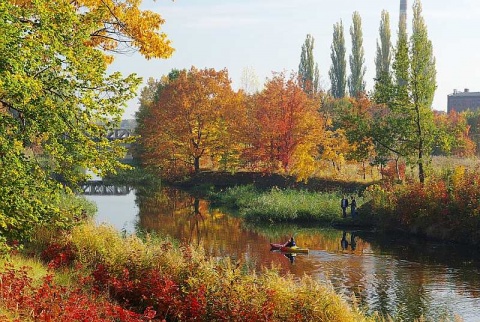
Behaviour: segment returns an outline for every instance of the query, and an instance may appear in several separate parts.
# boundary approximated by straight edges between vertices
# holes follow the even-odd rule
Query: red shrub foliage
[[[399,224],[408,230],[433,237],[471,243],[478,244],[480,235],[480,169],[473,170],[457,169],[455,171],[446,173],[442,176],[431,176],[425,184],[411,182],[403,185],[393,185],[389,182],[383,185],[382,189],[376,189],[376,194],[383,194],[389,198],[376,197],[372,199],[375,203],[372,209],[386,209],[385,218],[391,218],[394,225]],[[383,204],[387,199],[389,205]]]
[[[67,242],[67,244],[51,243],[41,254],[42,260],[49,264],[49,268],[56,268],[68,266],[72,264],[76,257],[76,253],[73,246]]]
[[[196,290],[191,290],[188,292],[182,292],[178,284],[168,276],[161,274],[158,270],[150,269],[139,271],[129,271],[126,267],[118,277],[112,274],[105,265],[98,265],[96,269],[93,273],[94,279],[94,284],[97,290],[108,290],[111,297],[123,305],[137,312],[144,312],[148,311],[149,315],[153,317],[153,311],[156,312],[155,317],[158,318],[180,319],[183,321],[191,321],[200,319],[205,313],[206,309],[205,288],[201,287]]]
[[[36,321],[123,321],[127,322],[144,321],[151,316],[151,310],[145,312],[145,316],[132,312],[121,307],[110,303],[104,299],[99,297],[85,294],[81,289],[70,289],[55,284],[52,275],[47,275],[40,286],[34,286],[30,277],[28,277],[28,268],[24,267],[15,270],[12,266],[6,265],[4,272],[0,272],[0,301],[4,307],[18,316],[18,321],[29,319]],[[1,319],[6,317],[0,316]]]

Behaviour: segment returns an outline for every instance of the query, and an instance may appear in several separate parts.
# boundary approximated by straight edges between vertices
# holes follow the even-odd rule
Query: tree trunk
[[[366,170],[365,161],[362,161],[363,175],[363,180],[366,180]]]
[[[199,173],[200,169],[200,157],[194,157],[194,167],[195,173]]]
[[[400,174],[399,164],[399,160],[398,156],[395,160],[395,165],[396,169],[397,179],[399,181],[401,181]]]
[[[419,153],[418,155],[419,159],[418,164],[418,168],[419,180],[421,184],[424,184],[425,178],[424,168],[423,161],[423,153],[422,149],[419,149]],[[422,146],[422,141],[420,141],[420,146]]]

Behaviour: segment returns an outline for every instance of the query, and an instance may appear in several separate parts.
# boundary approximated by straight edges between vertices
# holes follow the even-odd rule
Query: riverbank
[[[258,173],[240,173],[232,174],[217,172],[203,172],[174,185],[205,197],[218,204],[235,207],[239,214],[250,221],[267,222],[316,222],[337,227],[371,227],[384,232],[397,231],[427,238],[480,246],[480,200],[477,195],[480,182],[480,169],[469,170],[459,167],[453,170],[430,176],[424,184],[409,182],[400,184],[389,181],[372,184],[318,179],[311,179],[306,183],[296,182],[293,178],[279,175],[266,175]],[[357,200],[357,217],[341,217],[340,198],[345,194],[349,196],[355,196]]]
[[[8,259],[4,259],[0,275],[2,282],[0,289],[0,317],[6,320],[38,321],[75,319],[79,317],[90,320],[119,321],[222,321],[227,317],[232,321],[372,321],[355,308],[350,306],[327,285],[306,277],[296,281],[290,276],[281,277],[275,269],[266,269],[260,275],[249,269],[249,263],[225,258],[212,258],[206,255],[203,248],[177,242],[168,238],[162,238],[150,235],[138,236],[123,236],[113,228],[106,226],[97,226],[90,222],[84,222],[50,239],[28,245],[25,251],[42,261],[28,262],[14,266],[22,257],[12,253]],[[18,266],[36,266],[33,269]]]

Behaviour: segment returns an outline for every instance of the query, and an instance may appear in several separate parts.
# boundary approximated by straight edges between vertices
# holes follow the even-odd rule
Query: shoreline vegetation
[[[251,263],[224,258],[216,259],[207,256],[202,248],[177,242],[167,237],[143,233],[124,235],[109,226],[96,226],[89,216],[93,216],[96,208],[82,198],[66,202],[87,210],[88,217],[72,216],[70,224],[55,232],[47,227],[37,228],[30,242],[23,245],[10,243],[0,264],[0,297],[0,318],[9,321],[23,321],[74,320],[80,316],[99,321],[223,321],[226,315],[232,320],[302,321],[322,320],[329,321],[391,321],[389,317],[366,314],[354,305],[349,304],[328,285],[305,277],[299,280],[289,275],[283,277],[275,267],[265,268],[260,272],[253,271]],[[380,231],[397,230],[426,237],[475,244],[479,217],[480,201],[475,197],[480,176],[479,169],[456,168],[433,176],[423,186],[409,181],[402,184],[391,181],[364,183],[314,179],[306,183],[300,183],[287,176],[244,173],[230,174],[206,171],[174,185],[211,201],[214,206],[231,207],[250,224],[291,223],[313,222],[324,225],[370,227]],[[356,197],[358,205],[358,218],[341,218],[340,200],[343,195]],[[152,182],[151,177],[141,169],[112,178],[112,182],[130,182],[129,177],[134,175],[137,185]],[[71,303],[83,303],[81,308]]]
[[[480,167],[468,168],[464,166],[456,166],[431,175],[424,184],[413,181],[397,182],[390,180],[370,183],[315,179],[306,182],[296,182],[294,178],[280,175],[264,175],[257,173],[239,173],[235,174],[208,172],[202,172],[184,181],[173,185],[209,199],[213,204],[230,208],[234,210],[247,221],[262,223],[284,222],[299,223],[318,223],[336,227],[349,226],[372,228],[384,232],[395,231],[432,239],[480,246],[480,199],[478,195],[480,180]],[[356,218],[342,218],[341,214],[340,201],[343,195],[348,197],[355,196],[358,205]]]
[[[179,243],[168,238],[148,234],[123,236],[111,226],[97,226],[89,219],[56,236],[39,235],[36,241],[30,244],[21,252],[15,251],[1,261],[0,278],[0,295],[2,299],[0,306],[0,319],[12,321],[64,321],[71,320],[112,321],[225,321],[226,316],[231,321],[374,321],[375,317],[367,317],[357,308],[351,306],[328,285],[306,277],[296,281],[291,275],[281,276],[275,267],[266,268],[260,273],[253,272],[248,263],[232,260],[228,258],[216,259],[207,256],[202,248]],[[24,253],[30,253],[30,259],[24,257]]]

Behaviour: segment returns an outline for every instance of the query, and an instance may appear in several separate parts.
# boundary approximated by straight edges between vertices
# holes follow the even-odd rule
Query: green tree
[[[304,43],[302,46],[301,56],[298,73],[299,82],[300,86],[304,92],[310,95],[316,94],[318,92],[319,80],[319,75],[318,64],[315,64],[313,55],[314,43],[314,37],[308,34]]]
[[[350,33],[352,41],[352,52],[349,58],[350,68],[351,74],[348,79],[349,92],[351,97],[359,97],[363,93],[365,93],[366,84],[364,79],[365,71],[366,70],[364,65],[365,59],[364,59],[363,36],[361,22],[361,17],[359,13],[355,11],[352,18],[353,20],[353,24],[350,29]]]
[[[413,111],[414,135],[414,150],[416,155],[418,168],[418,174],[420,182],[424,184],[425,176],[425,162],[429,159],[435,134],[433,118],[432,104],[436,87],[436,76],[435,59],[433,55],[433,47],[431,42],[428,38],[427,26],[422,15],[422,9],[421,2],[418,0],[413,4],[413,19],[410,53],[411,64],[410,73],[410,81],[409,85]]]
[[[396,86],[396,94],[395,94],[397,102],[399,102],[403,104],[408,103],[408,84],[410,63],[409,52],[409,48],[407,28],[406,21],[405,19],[400,19],[399,24],[398,35],[394,57],[393,68],[395,76]]]
[[[373,127],[376,133],[374,135],[377,139],[376,143],[381,145],[386,156],[390,153],[394,155],[394,159],[398,161],[399,157],[404,157],[408,163],[417,165],[419,182],[423,183],[425,179],[425,165],[429,160],[435,136],[435,129],[433,115],[431,107],[436,86],[436,79],[435,60],[431,42],[428,38],[427,28],[421,13],[421,6],[420,1],[415,1],[413,8],[413,18],[412,33],[409,43],[406,28],[406,19],[401,19],[399,23],[399,32],[393,65],[396,83],[389,99],[387,108],[382,111],[380,118],[376,118],[377,126]]]
[[[408,37],[405,19],[400,19],[399,23],[397,40],[392,67],[394,75],[394,79],[389,84],[389,78],[376,81],[376,88],[375,99],[381,104],[374,109],[373,125],[371,134],[375,143],[377,155],[377,162],[383,165],[389,160],[394,159],[397,165],[397,176],[399,180],[400,178],[398,169],[399,159],[408,157],[409,153],[412,149],[413,140],[411,136],[414,131],[410,113],[411,105],[408,86],[410,63]]]
[[[331,55],[332,63],[331,67],[329,71],[329,75],[331,83],[331,93],[333,97],[337,98],[341,98],[345,97],[346,87],[346,61],[345,56],[346,52],[344,34],[344,30],[342,20],[334,25],[333,37],[333,41],[331,47]]]
[[[107,67],[112,58],[106,54],[105,49],[115,49],[120,42],[136,47],[147,57],[168,57],[172,52],[162,35],[149,33],[157,30],[163,22],[150,20],[158,16],[138,9],[139,1],[116,1],[121,9],[128,2],[131,10],[123,10],[121,17],[130,19],[137,18],[137,23],[144,23],[143,27],[158,47],[145,47],[142,36],[123,28],[133,21],[123,22],[120,16],[115,17],[106,5],[112,1],[80,1],[52,0],[23,1],[7,0],[0,3],[0,92],[0,235],[20,239],[28,238],[30,232],[38,225],[67,225],[69,212],[81,210],[69,209],[62,205],[63,195],[86,177],[81,170],[88,169],[104,174],[115,171],[121,165],[118,161],[125,152],[121,141],[108,141],[105,135],[119,124],[127,100],[132,99],[141,80],[134,75],[123,77],[118,73],[107,74]]]
[[[376,103],[388,103],[388,102],[392,95],[392,77],[391,73],[392,53],[392,49],[390,23],[389,13],[384,10],[381,16],[381,21],[379,29],[379,33],[380,43],[377,39],[377,48],[375,60],[376,72],[374,90],[374,99]]]

